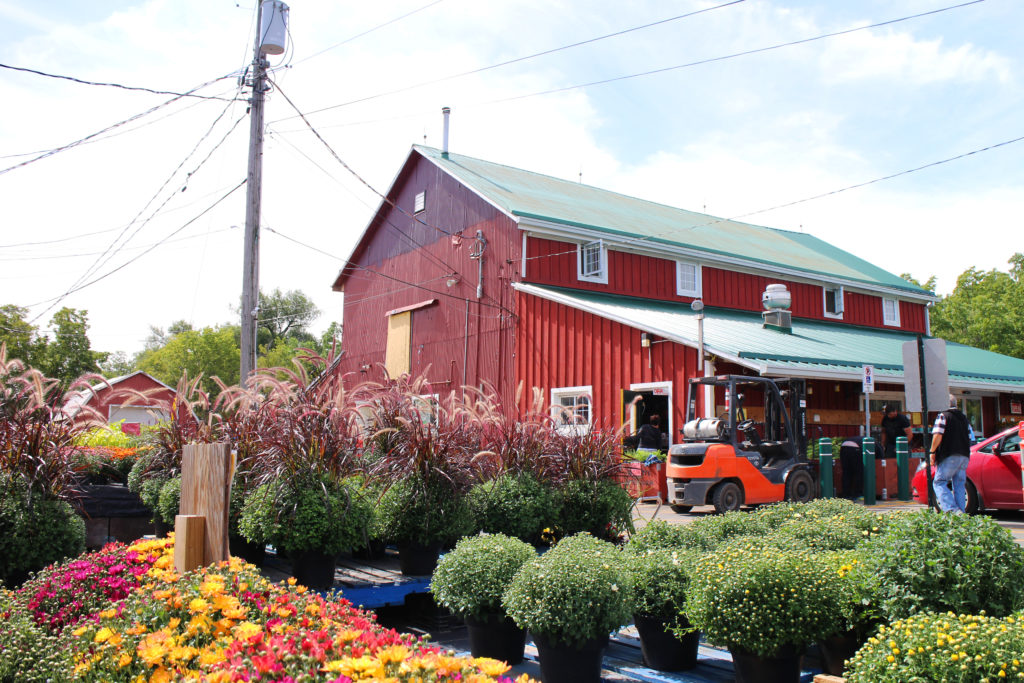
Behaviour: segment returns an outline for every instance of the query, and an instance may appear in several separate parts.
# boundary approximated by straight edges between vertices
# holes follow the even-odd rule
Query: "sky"
[[[322,310],[314,331],[342,319],[343,297],[330,286],[414,143],[441,147],[442,105],[451,107],[451,151],[717,216],[810,233],[896,274],[936,280],[936,293],[949,294],[966,268],[1007,270],[1010,255],[1023,249],[1024,111],[1024,4],[1016,0],[861,0],[857,2],[773,0],[387,0],[375,3],[297,0],[289,6],[290,38],[286,54],[270,57],[273,87],[266,102],[260,277],[262,291],[299,289]],[[251,62],[256,7],[252,0],[47,0],[41,4],[0,0],[0,65],[177,94],[194,90],[197,98],[85,84],[0,67],[0,303],[23,306],[41,330],[63,305],[87,310],[93,349],[137,353],[151,330],[182,319],[197,327],[237,322],[241,286],[249,121],[241,76]],[[301,110],[326,145],[296,116]]]

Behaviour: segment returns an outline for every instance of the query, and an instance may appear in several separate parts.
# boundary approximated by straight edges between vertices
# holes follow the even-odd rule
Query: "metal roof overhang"
[[[760,314],[726,309],[704,309],[704,352],[764,375],[861,382],[864,365],[873,365],[878,382],[903,384],[902,343],[916,338],[915,334],[815,321],[794,320],[792,334],[764,328]],[[587,312],[690,347],[698,348],[698,315],[687,304],[642,299],[519,283],[514,283],[515,290]],[[1020,374],[994,374],[973,366],[969,358],[958,360],[964,351],[989,354],[978,350],[951,344],[949,382],[951,387],[986,392],[1024,392],[1024,360],[1008,359],[1014,366],[1020,365]]]

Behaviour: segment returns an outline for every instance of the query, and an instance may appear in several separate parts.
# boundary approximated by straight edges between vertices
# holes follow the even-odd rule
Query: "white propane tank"
[[[278,0],[263,0],[262,5],[262,10],[260,34],[261,39],[260,50],[261,54],[280,55],[285,51],[287,34],[288,5]]]
[[[684,424],[683,429],[684,438],[697,440],[700,439],[721,439],[725,430],[725,424],[722,420],[716,419],[695,419]]]

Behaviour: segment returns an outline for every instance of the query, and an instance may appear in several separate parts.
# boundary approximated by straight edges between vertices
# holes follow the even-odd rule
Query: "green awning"
[[[766,375],[861,381],[863,365],[873,365],[878,381],[903,382],[902,344],[917,338],[915,334],[828,322],[794,319],[791,333],[765,328],[760,314],[726,309],[704,308],[704,343],[706,352]],[[697,315],[688,304],[643,299],[519,283],[514,286],[518,291],[553,301],[695,348],[699,344]],[[950,386],[963,389],[1003,392],[1024,392],[1024,360],[953,343],[946,343]]]

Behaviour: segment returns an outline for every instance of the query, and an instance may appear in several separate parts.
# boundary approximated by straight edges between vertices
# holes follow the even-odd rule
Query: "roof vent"
[[[766,310],[762,314],[765,328],[772,329],[787,333],[792,333],[792,315],[789,309],[791,302],[791,295],[784,284],[769,284],[762,296],[762,304]]]

